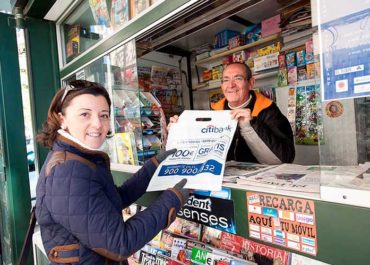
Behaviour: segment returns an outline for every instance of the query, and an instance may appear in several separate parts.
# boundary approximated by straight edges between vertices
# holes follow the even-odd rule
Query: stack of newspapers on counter
[[[267,165],[242,162],[228,161],[226,165],[223,182],[224,186],[247,190],[252,190],[264,192],[269,192],[291,196],[305,197],[327,201],[342,203],[366,207],[370,207],[370,174],[369,165],[349,166],[333,166],[311,165],[284,164],[278,165]]]

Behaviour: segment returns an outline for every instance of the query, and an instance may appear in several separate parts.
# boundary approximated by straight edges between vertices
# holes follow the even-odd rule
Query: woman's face
[[[65,108],[65,115],[59,114],[62,128],[67,131],[73,136],[89,147],[95,149],[99,148],[105,140],[110,126],[109,106],[106,100],[103,96],[96,96],[88,94],[82,94],[72,99],[68,107]]]

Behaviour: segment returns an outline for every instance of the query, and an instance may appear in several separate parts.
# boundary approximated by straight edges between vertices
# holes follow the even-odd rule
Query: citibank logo
[[[210,125],[205,128],[203,128],[201,129],[201,133],[221,133],[225,131],[231,131],[231,126],[229,125],[225,127],[215,127],[214,125]]]

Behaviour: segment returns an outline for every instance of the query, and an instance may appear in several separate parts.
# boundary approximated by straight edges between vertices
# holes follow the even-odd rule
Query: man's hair
[[[252,72],[248,65],[244,64],[246,63],[237,62],[233,62],[229,64],[225,67],[227,67],[231,65],[241,65],[243,66],[245,70],[246,78],[248,80],[250,80],[252,76]]]

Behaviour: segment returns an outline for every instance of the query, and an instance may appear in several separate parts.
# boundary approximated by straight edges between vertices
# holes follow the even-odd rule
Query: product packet
[[[166,150],[177,148],[177,152],[165,159],[157,169],[152,178],[146,191],[151,191],[164,190],[172,187],[185,177],[187,180],[186,188],[195,189],[217,191],[221,190],[223,176],[227,154],[237,126],[237,121],[231,119],[230,110],[220,111],[190,111],[186,110],[180,116],[178,122],[171,125],[168,136]]]

